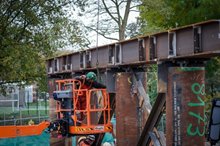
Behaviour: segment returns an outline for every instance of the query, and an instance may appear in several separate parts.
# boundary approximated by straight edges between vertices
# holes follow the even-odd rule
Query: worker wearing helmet
[[[95,73],[93,72],[89,72],[85,75],[79,76],[80,77],[75,77],[75,79],[79,80],[81,83],[81,89],[88,89],[97,88],[102,89],[106,88],[106,86],[98,82],[97,81],[97,77]],[[84,110],[86,109],[86,92],[83,92],[83,95],[78,98],[79,102],[78,100],[76,107],[77,105],[77,109]],[[85,118],[85,116],[82,111],[80,114],[80,116],[77,116],[77,118],[79,123],[83,121]]]
[[[96,81],[97,79],[96,74],[94,72],[90,72],[86,74],[86,78],[87,80]]]
[[[84,89],[99,88],[106,88],[106,86],[98,82],[97,81],[97,77],[95,73],[93,72],[88,72],[86,75],[78,76],[74,78],[80,81],[81,81],[82,85],[83,90]]]

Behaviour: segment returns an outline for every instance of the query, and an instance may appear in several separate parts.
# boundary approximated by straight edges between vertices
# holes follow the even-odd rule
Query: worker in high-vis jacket
[[[95,73],[94,72],[90,72],[85,75],[83,75],[75,77],[75,79],[79,80],[81,83],[81,89],[89,89],[87,90],[94,88],[105,89],[106,87],[106,86],[98,82],[97,81],[97,77]],[[76,107],[77,105],[77,109],[84,110],[86,109],[86,92],[83,92],[83,95],[82,95],[78,98],[79,102],[78,100]],[[85,119],[85,115],[82,111],[80,114],[80,118],[78,115],[77,117],[78,121],[76,122],[81,122]]]

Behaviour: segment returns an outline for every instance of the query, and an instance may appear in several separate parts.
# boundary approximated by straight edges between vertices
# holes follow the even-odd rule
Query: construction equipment
[[[44,121],[39,124],[37,125],[25,125],[15,126],[17,125],[13,126],[0,126],[0,138],[13,138],[23,136],[40,135],[46,128],[50,126],[50,122],[48,121]]]
[[[56,111],[57,119],[51,122],[47,121],[42,122],[38,125],[31,125],[9,126],[0,126],[0,138],[9,138],[21,136],[39,135],[45,130],[49,132],[56,132],[60,135],[65,136],[81,135],[92,134],[97,134],[101,133],[112,132],[112,125],[110,121],[110,112],[111,110],[110,105],[110,101],[109,96],[106,89],[88,88],[90,89],[83,88],[83,84],[80,80],[74,79],[66,79],[64,80],[57,80],[56,82],[57,86],[57,90],[53,92],[53,97],[56,102]],[[101,115],[104,117],[103,123],[98,122]],[[81,104],[83,98],[85,104],[84,108]]]

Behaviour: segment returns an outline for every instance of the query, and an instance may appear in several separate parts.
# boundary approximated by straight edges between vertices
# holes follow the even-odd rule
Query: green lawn
[[[38,103],[38,107],[37,108],[37,103],[30,103],[29,106],[27,104],[26,108],[20,108],[18,111],[17,107],[14,108],[14,112],[12,111],[12,107],[0,107],[0,125],[4,124],[3,123],[2,121],[5,119],[6,120],[20,119],[20,117],[23,118],[27,118],[27,120],[23,120],[22,123],[22,124],[26,123],[31,119],[34,117],[44,117],[49,115],[49,103],[47,102],[45,107],[45,102],[42,102],[42,101]],[[39,122],[39,118],[35,119],[32,119],[36,122],[35,123]],[[5,124],[13,124],[13,122],[5,122]],[[21,121],[19,120],[15,123],[19,124]],[[40,119],[44,120],[41,118],[40,118]]]

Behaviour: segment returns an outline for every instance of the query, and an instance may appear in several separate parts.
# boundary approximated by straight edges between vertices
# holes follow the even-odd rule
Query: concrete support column
[[[137,145],[138,139],[137,111],[137,98],[133,98],[131,95],[132,75],[131,73],[118,73],[116,76],[116,110],[115,108],[116,116],[116,120],[117,122],[116,127],[117,131],[116,129],[117,146],[133,146]]]
[[[205,102],[204,104],[205,86],[205,71],[204,67],[169,67],[168,74],[168,94],[166,98],[166,137],[167,141],[166,146],[205,146],[205,121],[204,110]]]

